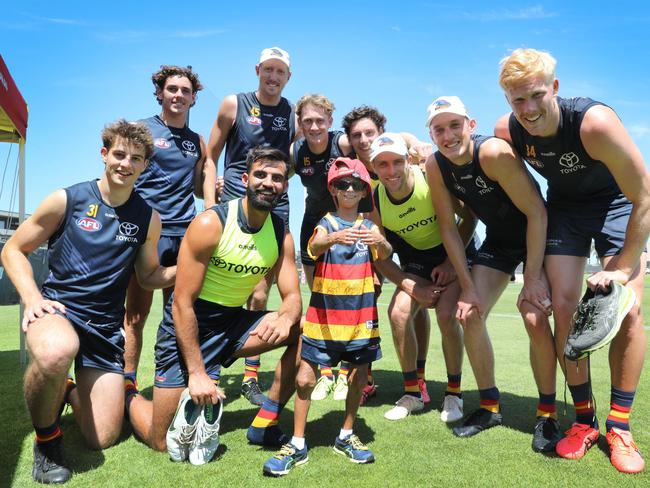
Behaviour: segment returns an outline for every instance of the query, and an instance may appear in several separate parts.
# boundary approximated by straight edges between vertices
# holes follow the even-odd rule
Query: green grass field
[[[126,429],[117,445],[103,452],[89,451],[84,445],[70,412],[62,419],[67,456],[76,474],[66,486],[220,486],[355,486],[496,486],[650,486],[650,468],[640,475],[621,475],[609,464],[605,437],[580,461],[570,461],[534,453],[530,447],[537,397],[536,389],[528,361],[528,339],[514,304],[520,285],[511,284],[491,314],[489,327],[495,351],[497,384],[501,391],[505,425],[469,439],[456,439],[447,425],[439,420],[439,406],[446,383],[439,336],[434,317],[427,367],[428,388],[433,401],[422,413],[398,422],[385,421],[383,414],[401,395],[402,381],[386,317],[386,309],[393,286],[386,286],[379,303],[384,357],[374,367],[379,393],[368,405],[360,409],[354,431],[374,450],[377,461],[372,465],[354,465],[332,451],[331,447],[340,427],[343,404],[330,399],[313,403],[307,430],[307,442],[310,447],[310,461],[279,480],[262,477],[262,465],[274,452],[247,445],[244,432],[257,411],[238,395],[244,362],[239,362],[225,372],[222,383],[228,396],[222,421],[221,443],[216,460],[204,466],[171,463],[166,455],[149,450]],[[33,432],[22,396],[22,370],[19,364],[18,306],[0,307],[0,381],[3,403],[0,415],[3,433],[0,445],[0,486],[23,486],[31,484],[31,473]],[[632,416],[632,424],[637,444],[650,463],[650,395],[647,387],[650,373],[646,367],[640,383]],[[150,395],[153,376],[153,348],[156,328],[160,318],[160,294],[157,294],[148,324],[138,380],[146,395]],[[606,351],[599,351],[592,358],[592,374],[598,414],[603,426],[609,407],[609,380]],[[463,384],[466,413],[478,406],[478,396],[469,363],[465,360]],[[573,417],[573,409],[567,389],[568,405],[564,401],[564,382],[558,374],[558,409],[563,429],[569,427]],[[268,386],[279,352],[263,355],[261,383]],[[279,423],[288,434],[292,429],[292,405],[290,401]],[[303,301],[308,303],[308,291],[303,286]],[[270,308],[278,301],[274,288]]]

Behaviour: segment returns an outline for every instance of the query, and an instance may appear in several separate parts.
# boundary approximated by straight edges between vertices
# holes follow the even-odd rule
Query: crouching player
[[[216,383],[222,367],[228,367],[238,359],[286,346],[278,364],[269,394],[247,432],[247,439],[252,444],[279,447],[289,440],[277,425],[282,408],[294,393],[299,335],[299,324],[302,308],[291,234],[286,232],[282,219],[271,213],[287,187],[288,161],[283,151],[258,146],[249,151],[242,180],[246,193],[243,198],[220,204],[202,213],[191,223],[180,247],[177,278],[172,301],[167,302],[158,333],[156,347],[156,374],[152,402],[137,393],[130,394],[128,406],[131,423],[136,434],[152,448],[162,451],[167,449],[173,461],[189,460],[192,464],[204,464],[210,461],[218,448],[219,412],[214,416],[214,407],[226,397]],[[242,307],[253,290],[263,278],[269,280],[276,276],[281,299],[277,312],[247,310]],[[203,407],[197,416],[193,404]],[[189,395],[182,393],[187,386]]]
[[[348,361],[350,366],[344,423],[334,443],[334,451],[347,457],[354,463],[374,463],[374,455],[353,432],[353,424],[367,380],[368,364],[381,358],[377,311],[373,277],[372,263],[375,258],[386,259],[392,254],[392,248],[373,223],[362,216],[358,211],[371,211],[370,177],[362,161],[345,158],[337,158],[328,172],[328,187],[337,208],[336,213],[328,213],[320,220],[308,245],[308,252],[316,262],[311,298],[303,329],[301,358],[296,381],[297,389],[294,417],[294,437],[279,452],[264,464],[264,474],[275,476],[285,475],[295,466],[308,462],[308,450],[305,440],[305,427],[318,365],[333,367],[340,361]]]

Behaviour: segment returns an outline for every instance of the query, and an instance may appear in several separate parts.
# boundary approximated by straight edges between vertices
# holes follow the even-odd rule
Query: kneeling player
[[[2,263],[25,305],[23,323],[30,360],[24,382],[25,397],[35,430],[33,479],[42,483],[63,483],[73,475],[65,462],[59,419],[63,401],[71,401],[83,438],[92,449],[103,449],[114,443],[120,434],[123,417],[124,334],[123,329],[125,295],[130,278],[134,271],[141,286],[147,289],[164,288],[174,283],[175,267],[163,268],[158,264],[157,245],[161,226],[159,216],[133,189],[136,180],[147,165],[153,150],[151,135],[146,126],[121,120],[105,128],[102,134],[103,144],[101,154],[106,169],[99,180],[80,183],[53,193],[41,203],[34,214],[21,225],[3,248]],[[49,239],[49,276],[39,292],[27,255]],[[72,393],[66,386],[66,376],[74,360],[77,387]]]

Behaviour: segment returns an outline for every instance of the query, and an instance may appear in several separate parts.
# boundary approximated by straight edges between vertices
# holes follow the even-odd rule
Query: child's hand
[[[348,228],[330,234],[330,238],[332,243],[336,243],[350,245],[355,243],[359,238],[359,230],[354,228]]]
[[[374,232],[363,225],[358,229],[359,239],[368,246],[375,246],[382,243],[384,241],[384,237],[380,234],[378,232]]]

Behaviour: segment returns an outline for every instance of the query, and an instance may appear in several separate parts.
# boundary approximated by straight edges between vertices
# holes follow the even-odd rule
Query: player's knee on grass
[[[119,437],[121,430],[122,423],[120,422],[119,426],[110,429],[97,432],[84,433],[84,437],[87,444],[92,450],[103,450],[115,444]]]

